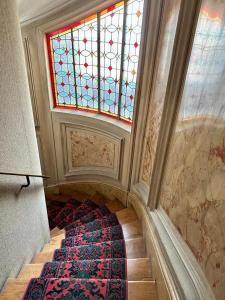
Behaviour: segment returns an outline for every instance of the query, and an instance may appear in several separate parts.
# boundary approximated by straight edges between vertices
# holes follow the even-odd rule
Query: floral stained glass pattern
[[[126,1],[122,1],[94,15],[76,23],[51,33],[47,33],[49,60],[54,107],[65,108],[79,109],[107,114],[122,120],[132,123],[137,79],[137,74],[141,36],[142,19],[144,0],[130,0]]]
[[[74,49],[75,67],[77,98],[78,107],[84,107],[97,110],[98,108],[98,90],[97,53],[97,17],[96,15],[87,20],[81,25],[73,29],[73,43]]]
[[[141,38],[142,18],[143,12],[143,0],[133,0],[128,2],[127,7],[126,29],[125,40],[124,58],[122,86],[121,97],[121,118],[132,120],[133,116],[134,103],[135,97],[136,88],[137,74],[139,55]]]
[[[101,92],[100,93],[101,111],[118,116],[119,90],[120,71],[121,61],[122,41],[123,23],[124,7],[123,3],[119,3],[117,8],[104,14],[102,12],[100,19],[100,82],[101,86],[100,87]]]
[[[63,106],[69,106],[73,107],[75,104],[75,88],[74,81],[73,58],[72,45],[71,38],[71,34],[70,30],[58,35],[53,40],[52,38],[51,42],[52,74],[54,78],[54,93],[56,100],[56,105],[58,106],[62,105]]]

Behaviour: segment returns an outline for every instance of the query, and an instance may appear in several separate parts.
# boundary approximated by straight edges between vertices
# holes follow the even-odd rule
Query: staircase
[[[51,241],[45,245],[41,252],[36,255],[31,263],[24,266],[17,277],[8,279],[6,286],[0,295],[0,300],[17,300],[22,299],[26,300],[57,299],[105,299],[156,300],[156,285],[151,275],[151,264],[149,259],[146,255],[145,244],[142,235],[141,226],[133,209],[124,207],[119,200],[109,201],[97,194],[90,198],[76,193],[72,198],[67,196],[55,196],[47,201],[50,227],[54,227],[51,231]]]

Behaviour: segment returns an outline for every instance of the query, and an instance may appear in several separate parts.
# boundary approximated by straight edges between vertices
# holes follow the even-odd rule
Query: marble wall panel
[[[158,51],[157,59],[156,64],[156,78],[153,87],[153,91],[148,113],[146,129],[144,140],[144,147],[141,165],[140,180],[149,186],[150,183],[156,151],[157,144],[162,113],[168,78],[172,54],[173,46],[177,23],[179,10],[180,6],[180,0],[169,0],[165,1],[165,5],[163,13]]]
[[[177,122],[170,147],[161,188],[160,203],[194,254],[211,286],[217,299],[221,300],[225,299],[224,285],[225,281],[225,100],[225,1],[204,0],[201,8],[186,80]]]
[[[115,145],[108,137],[108,139],[101,135],[96,133],[92,133],[78,130],[70,131],[71,146],[72,160],[72,168],[80,167],[95,166],[99,166],[109,168],[114,168]]]
[[[71,177],[69,176],[92,174],[101,175],[111,177],[115,179],[119,179],[121,164],[120,166],[121,159],[123,139],[112,134],[95,128],[67,123],[61,123],[61,133],[63,148],[64,170],[64,176]]]

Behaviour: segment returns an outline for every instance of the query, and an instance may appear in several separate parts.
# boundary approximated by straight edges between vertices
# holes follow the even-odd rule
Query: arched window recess
[[[137,81],[137,75],[141,38],[142,21],[144,0],[128,0],[120,2],[78,22],[59,29],[53,32],[47,33],[47,38],[48,52],[52,91],[54,108],[80,110],[98,113],[110,116],[129,123],[132,123]]]

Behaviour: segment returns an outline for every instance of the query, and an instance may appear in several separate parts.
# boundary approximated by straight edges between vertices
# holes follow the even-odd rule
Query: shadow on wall
[[[23,187],[21,186],[27,184],[26,177],[9,176],[5,175],[0,175],[0,185],[0,196],[1,194],[0,200],[6,195],[9,193],[13,195],[19,200],[20,196],[21,198],[24,192],[25,193],[29,191],[29,193],[33,193],[39,189],[42,190],[43,188],[43,181],[40,179],[30,179],[30,183],[29,187]]]
[[[217,299],[224,300],[225,254],[225,105],[224,101],[225,95],[224,77],[225,71],[225,3],[211,0],[203,0],[196,31],[182,99],[174,134],[171,143],[163,180],[160,200],[161,204],[189,246],[203,270]]]

